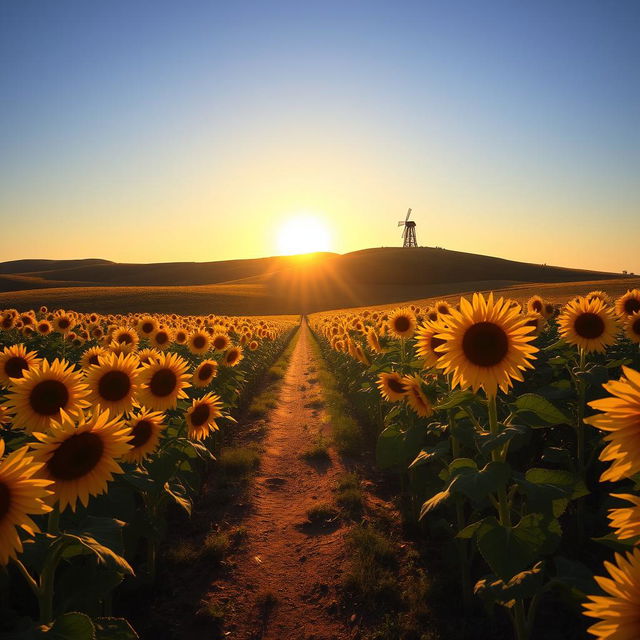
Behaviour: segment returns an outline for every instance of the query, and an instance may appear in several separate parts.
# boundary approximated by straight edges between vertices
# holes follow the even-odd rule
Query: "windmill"
[[[417,247],[416,231],[415,230],[416,226],[416,222],[408,220],[412,211],[409,207],[406,217],[404,221],[399,221],[397,226],[405,226],[402,234],[403,240],[403,247]]]

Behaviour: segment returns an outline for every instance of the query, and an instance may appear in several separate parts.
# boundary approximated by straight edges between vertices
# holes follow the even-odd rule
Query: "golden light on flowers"
[[[213,336],[212,341],[212,345],[215,350],[219,352],[226,350],[230,343],[230,339],[226,334],[222,333],[218,333]]]
[[[439,300],[434,303],[433,308],[439,316],[444,315],[449,315],[451,311],[451,305],[445,300]]]
[[[139,336],[134,330],[127,327],[118,327],[111,333],[111,341],[127,347],[129,351],[133,350],[136,348],[139,341]]]
[[[522,371],[532,367],[531,361],[538,349],[529,343],[535,338],[531,335],[531,328],[525,325],[523,317],[502,298],[495,302],[491,293],[486,300],[482,294],[475,293],[471,303],[465,298],[461,298],[460,311],[453,309],[447,319],[447,327],[435,336],[445,341],[436,351],[441,354],[436,365],[447,374],[452,373],[452,387],[471,388],[476,392],[482,387],[488,396],[495,396],[499,387],[506,393],[514,380],[522,381]]]
[[[5,348],[0,354],[0,384],[9,384],[12,378],[21,379],[28,370],[38,365],[41,361],[36,352],[27,350],[24,344],[16,344]]]
[[[588,628],[588,632],[601,640],[635,640],[640,637],[640,547],[624,555],[615,553],[615,564],[606,561],[604,565],[610,577],[595,577],[596,582],[607,595],[591,595],[583,606],[585,616],[601,619],[597,623]]]
[[[525,325],[531,327],[531,333],[536,336],[540,335],[540,334],[547,324],[544,316],[538,313],[532,312],[534,313],[528,313],[525,317]]]
[[[640,311],[640,289],[632,289],[634,290],[629,290],[622,296],[616,300],[615,309],[618,316],[627,316]]]
[[[430,367],[435,367],[438,359],[442,355],[435,350],[446,342],[435,335],[440,332],[442,328],[437,324],[432,322],[428,322],[419,327],[416,333],[416,353],[419,358],[423,359],[425,368]]]
[[[377,386],[383,398],[391,402],[397,402],[404,399],[406,391],[406,386],[401,375],[396,372],[383,372],[378,377]]]
[[[129,430],[131,449],[123,455],[123,460],[127,462],[139,463],[154,452],[158,446],[162,432],[165,428],[162,412],[152,412],[144,408],[141,412],[135,415],[128,421],[127,426]]]
[[[53,327],[51,323],[47,320],[39,320],[36,326],[36,330],[39,334],[44,335],[48,335],[53,331]]]
[[[28,371],[22,379],[11,384],[7,402],[14,412],[14,425],[30,432],[47,430],[53,420],[59,420],[62,411],[75,415],[90,404],[85,400],[89,392],[80,372],[75,371],[66,360],[55,360],[51,364],[45,359],[40,365]]]
[[[233,367],[237,365],[244,357],[241,346],[233,346],[226,351],[223,358],[223,362],[225,366]]]
[[[187,338],[187,345],[190,352],[196,355],[201,355],[207,353],[211,347],[211,340],[209,335],[203,331],[195,331]]]
[[[23,447],[9,454],[3,459],[5,448],[5,441],[0,441],[0,565],[5,565],[23,549],[22,542],[18,533],[20,527],[31,536],[40,531],[30,516],[43,514],[52,510],[44,501],[51,493],[48,489],[52,482],[34,476],[43,466],[35,462],[28,453],[28,447]]]
[[[632,476],[640,471],[640,373],[623,366],[623,376],[617,381],[610,381],[602,385],[612,396],[590,402],[589,406],[601,413],[584,419],[586,423],[608,432],[603,438],[607,444],[600,454],[600,460],[611,463],[610,467],[601,475],[601,481],[616,481]]]
[[[82,355],[79,363],[82,369],[87,369],[93,365],[99,364],[99,358],[109,352],[104,347],[98,346],[93,346],[86,350]]]
[[[115,418],[110,420],[108,411],[104,411],[87,418],[83,414],[77,425],[71,416],[64,414],[59,422],[54,421],[48,433],[33,433],[39,442],[31,445],[34,450],[34,460],[43,464],[39,475],[53,482],[52,489],[61,512],[69,506],[75,511],[78,499],[86,508],[90,496],[96,496],[105,492],[114,474],[122,473],[122,469],[117,461],[131,449],[129,442],[131,433],[122,420]]]
[[[410,338],[414,333],[417,324],[415,314],[409,309],[396,309],[390,316],[388,322],[388,326],[390,333],[394,336],[401,338]]]
[[[104,410],[109,410],[112,415],[117,415],[130,411],[133,407],[138,387],[137,379],[138,375],[138,359],[131,355],[109,353],[101,356],[98,365],[92,365],[88,370],[86,376],[86,382],[89,386],[90,394],[88,398],[92,405],[98,405]]]
[[[545,305],[544,301],[542,297],[538,295],[532,295],[528,300],[526,305],[528,313],[532,313],[543,314]]]
[[[626,317],[624,327],[625,333],[628,338],[632,341],[636,343],[640,343],[640,311]]]
[[[427,417],[433,414],[433,405],[424,392],[422,386],[422,382],[419,376],[404,376],[403,381],[406,390],[405,395],[407,402],[416,414],[421,417]]]
[[[569,302],[565,307],[559,317],[558,324],[560,334],[565,341],[578,347],[586,352],[603,352],[607,346],[615,343],[617,327],[613,312],[600,298],[594,298],[590,300],[580,297]]]
[[[158,357],[143,367],[139,377],[139,384],[138,399],[141,404],[150,409],[162,411],[176,407],[179,399],[186,397],[185,388],[191,386],[188,380],[190,376],[187,372],[189,365],[183,358],[173,353],[161,353]]]
[[[172,339],[171,331],[164,327],[160,327],[156,332],[152,334],[151,338],[151,342],[153,346],[159,349],[165,350],[170,346]]]
[[[209,393],[201,398],[193,400],[191,407],[187,410],[186,417],[189,438],[193,440],[201,440],[207,437],[211,431],[218,429],[214,420],[222,415],[221,410],[222,405],[219,396]]]
[[[146,364],[157,358],[162,354],[157,349],[147,348],[141,350],[136,353],[139,362],[139,366]]]
[[[218,368],[218,363],[214,360],[208,359],[200,363],[194,372],[192,378],[192,384],[196,387],[205,387],[210,384],[217,374]]]
[[[630,502],[633,506],[629,507],[619,508],[609,510],[608,517],[610,521],[610,526],[615,532],[616,537],[621,540],[635,538],[640,536],[640,497],[629,494],[611,494],[613,497]]]
[[[384,350],[382,348],[375,328],[370,327],[367,332],[367,344],[372,352],[379,354]]]
[[[75,324],[74,320],[68,313],[62,313],[54,317],[53,324],[54,330],[64,335],[70,332]]]
[[[156,319],[152,316],[145,316],[140,318],[137,324],[136,328],[141,337],[145,337],[149,338],[158,328],[158,324]]]

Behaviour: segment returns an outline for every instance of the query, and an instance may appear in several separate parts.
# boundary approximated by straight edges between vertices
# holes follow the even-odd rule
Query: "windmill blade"
[[[398,226],[405,226],[405,221],[399,221],[398,224]]]
[[[407,230],[405,229],[401,235],[401,238],[405,238],[407,234]]]
[[[413,209],[409,208],[406,216],[405,222],[408,221],[411,214],[412,210]]]

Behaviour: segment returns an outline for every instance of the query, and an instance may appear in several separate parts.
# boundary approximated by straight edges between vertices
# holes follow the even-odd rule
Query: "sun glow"
[[[331,239],[330,234],[324,222],[314,215],[302,214],[287,220],[280,228],[277,239],[278,251],[280,255],[289,255],[325,251],[329,251],[331,247]]]

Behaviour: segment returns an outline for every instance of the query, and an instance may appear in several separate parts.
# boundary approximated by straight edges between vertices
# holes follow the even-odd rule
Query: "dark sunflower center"
[[[7,376],[14,378],[23,378],[23,371],[28,369],[29,367],[27,360],[19,356],[15,356],[8,359],[5,363],[5,372]]]
[[[156,334],[156,342],[159,344],[163,344],[167,342],[168,340],[168,334],[165,332],[161,331]]]
[[[8,513],[10,509],[11,505],[11,492],[8,486],[4,482],[0,482],[0,525],[4,518]]]
[[[640,335],[640,318],[639,318],[635,320],[631,326],[632,332],[637,335]]]
[[[200,349],[204,347],[206,343],[204,336],[200,335],[196,336],[195,336],[193,340],[193,344],[195,348]]]
[[[117,340],[119,343],[130,344],[133,342],[132,336],[128,333],[124,333],[119,335]]]
[[[394,323],[396,330],[401,333],[408,331],[410,327],[410,319],[405,316],[400,316],[395,319]]]
[[[50,327],[49,326],[47,323],[43,323],[39,325],[38,324],[38,329],[41,333],[48,332]]]
[[[174,372],[169,369],[160,369],[153,374],[149,384],[149,388],[152,394],[159,397],[164,397],[169,395],[175,390],[177,383],[177,378]]]
[[[30,405],[35,413],[46,416],[52,416],[58,414],[60,410],[66,406],[69,399],[69,392],[65,384],[58,380],[50,380],[42,381],[35,385],[31,391],[29,398]]]
[[[127,396],[131,388],[131,382],[128,374],[122,371],[115,370],[106,372],[100,379],[98,385],[98,392],[101,397],[110,402],[118,402]]]
[[[61,329],[65,329],[69,327],[71,325],[70,324],[69,320],[63,318],[58,321],[58,325]]]
[[[471,326],[465,333],[462,343],[462,349],[467,359],[473,364],[483,367],[491,367],[496,365],[502,361],[508,352],[509,346],[508,337],[502,328],[491,322],[480,322]]]
[[[223,337],[216,337],[214,341],[214,347],[219,350],[223,348],[226,344],[226,339]]]
[[[542,312],[543,306],[542,302],[538,300],[534,300],[532,304],[532,309],[538,313]]]
[[[147,334],[152,332],[154,328],[153,324],[149,322],[145,322],[144,324],[143,322],[141,329],[143,333]]]
[[[213,367],[209,364],[205,364],[199,369],[198,374],[198,378],[201,380],[205,380],[209,378],[212,374],[213,372]]]
[[[594,339],[600,337],[604,332],[605,328],[605,324],[602,318],[596,313],[587,312],[579,315],[574,322],[574,328],[577,334],[583,338],[588,339]]]
[[[191,415],[191,422],[195,427],[199,427],[203,425],[208,421],[210,414],[210,409],[208,405],[204,404],[199,404],[194,410]]]
[[[150,438],[153,432],[153,427],[151,422],[147,420],[141,420],[131,428],[133,438],[128,442],[135,448],[143,446]]]
[[[54,479],[67,481],[81,478],[85,476],[95,468],[102,458],[104,447],[103,441],[97,434],[89,432],[82,433],[73,435],[60,444],[53,455],[47,463],[48,471]]]
[[[2,327],[6,329],[11,328],[13,323],[13,322],[12,318],[4,318],[2,321]]]
[[[441,346],[446,343],[446,340],[438,338],[434,336],[431,336],[430,343],[431,350],[434,351],[437,347]]]
[[[229,351],[226,358],[227,363],[233,363],[238,359],[239,355],[238,351],[234,349],[234,350]]]
[[[98,355],[92,355],[89,359],[89,364],[94,365],[95,365],[99,364]]]
[[[624,304],[624,310],[627,315],[631,315],[636,312],[640,310],[640,299],[634,298],[628,298]]]
[[[404,385],[401,381],[396,378],[392,377],[387,379],[387,385],[393,392],[398,393],[404,393],[406,389]]]

